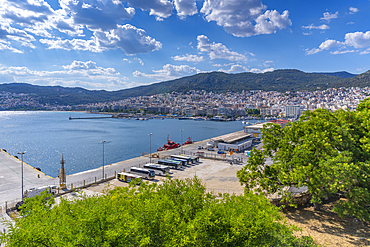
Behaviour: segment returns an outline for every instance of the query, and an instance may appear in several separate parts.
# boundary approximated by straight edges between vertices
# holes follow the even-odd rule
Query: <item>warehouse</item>
[[[238,152],[243,151],[247,149],[252,146],[252,143],[253,139],[251,134],[248,134],[243,131],[238,131],[240,132],[236,132],[224,135],[214,138],[210,139],[214,144],[214,146],[218,148],[220,150],[230,151],[231,150],[238,150]]]

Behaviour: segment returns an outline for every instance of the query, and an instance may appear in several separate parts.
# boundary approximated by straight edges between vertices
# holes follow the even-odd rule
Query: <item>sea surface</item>
[[[162,146],[167,142],[167,134],[172,141],[184,143],[189,136],[195,141],[198,141],[233,132],[242,130],[243,126],[242,121],[219,122],[170,119],[152,119],[145,121],[130,119],[118,119],[114,118],[98,119],[85,119],[69,120],[69,117],[75,118],[80,117],[98,117],[103,115],[74,112],[21,111],[0,111],[0,149],[5,149],[8,153],[22,157],[16,153],[26,151],[23,157],[23,161],[34,167],[39,167],[45,174],[55,177],[59,174],[60,164],[63,153],[67,174],[71,174],[100,167],[103,163],[103,145],[101,141],[106,140],[104,147],[104,164],[107,165],[139,156],[150,151],[150,138],[148,134],[152,132],[151,141],[151,151],[155,152],[158,147]]]

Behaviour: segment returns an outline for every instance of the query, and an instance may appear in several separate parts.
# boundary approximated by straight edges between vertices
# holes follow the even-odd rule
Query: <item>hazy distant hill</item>
[[[323,72],[322,73],[320,72],[319,74],[322,74],[335,76],[343,78],[351,78],[356,76],[356,74],[352,74],[345,71],[341,71],[339,72],[331,72],[333,73]]]
[[[173,80],[135,88],[117,91],[123,96],[153,95],[153,94],[176,91],[179,92],[183,92],[191,90],[203,90],[217,92],[225,92],[229,91],[236,92],[240,92],[243,90],[254,90],[277,91],[283,92],[287,91],[308,90],[319,90],[334,87],[346,86],[346,79],[337,75],[343,75],[347,72],[329,73],[332,74],[336,74],[336,76],[322,73],[307,73],[297,70],[276,70],[272,72],[260,73],[249,73],[229,74],[221,72],[202,73]],[[370,81],[364,81],[365,84]]]
[[[356,76],[347,72],[325,73],[307,73],[297,70],[287,69],[285,70],[276,70],[272,72],[260,73],[248,73],[230,74],[219,72],[202,73],[173,80],[122,90],[110,92],[103,90],[96,91],[79,88],[66,88],[58,86],[36,86],[22,83],[0,84],[0,91],[33,94],[43,103],[65,105],[69,105],[113,101],[131,97],[171,92],[186,92],[190,90],[202,90],[211,91],[216,93],[231,92],[237,92],[253,90],[276,91],[284,92],[288,91],[309,90],[307,91],[319,90],[323,90],[327,88],[348,87],[353,86],[361,87],[370,86],[370,71]]]

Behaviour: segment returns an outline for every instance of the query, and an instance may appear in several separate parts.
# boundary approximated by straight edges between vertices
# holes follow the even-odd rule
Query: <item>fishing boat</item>
[[[159,147],[157,150],[157,151],[161,151],[177,148],[181,146],[181,144],[180,143],[176,143],[173,141],[169,139],[169,134],[167,137],[167,141],[166,145],[165,143],[163,147]]]

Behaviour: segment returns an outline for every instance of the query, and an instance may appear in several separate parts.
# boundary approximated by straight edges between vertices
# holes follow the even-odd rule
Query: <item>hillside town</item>
[[[0,110],[28,109],[68,111],[114,112],[125,114],[150,114],[166,116],[181,116],[190,117],[194,116],[207,117],[213,117],[218,116],[224,118],[229,118],[244,117],[250,115],[266,117],[276,117],[297,118],[304,110],[312,110],[322,108],[334,111],[340,109],[347,109],[354,110],[359,103],[370,95],[370,87],[361,88],[357,87],[343,88],[331,88],[326,90],[313,92],[307,91],[288,92],[282,93],[274,91],[267,92],[259,90],[236,93],[229,92],[225,93],[217,93],[202,91],[190,91],[186,93],[179,93],[175,92],[149,96],[134,97],[112,102],[105,102],[76,105],[57,105],[41,104],[37,95],[19,94],[7,92],[0,92]]]

